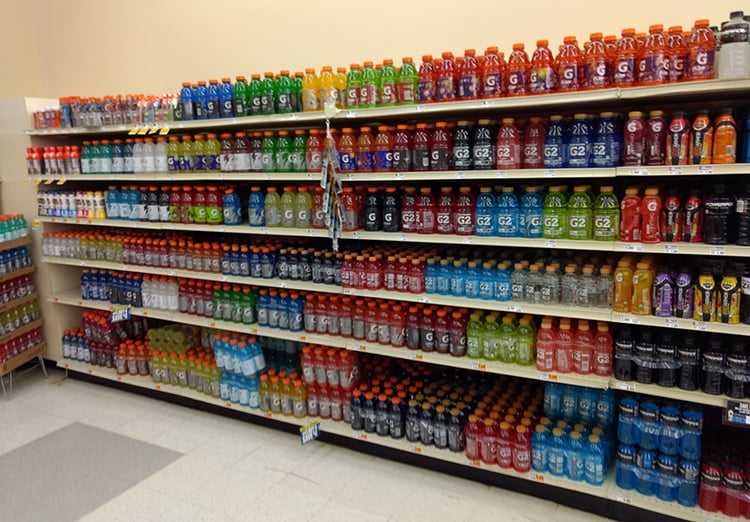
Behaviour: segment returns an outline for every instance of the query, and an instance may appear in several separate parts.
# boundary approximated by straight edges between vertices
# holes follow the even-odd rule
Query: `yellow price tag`
[[[154,128],[149,129],[148,135],[152,135],[157,133],[160,130],[156,127],[152,127]]]
[[[171,130],[167,127],[162,127],[164,128],[159,129],[159,135],[163,136],[168,134],[170,131]]]
[[[41,179],[34,179],[33,181],[35,185],[40,185],[42,181]]]
[[[130,129],[130,132],[129,130],[128,135],[136,135],[138,133],[138,129],[136,128],[132,128],[134,129]]]
[[[27,178],[25,179],[24,179],[23,183],[25,184],[29,184],[31,180]]]
[[[64,185],[66,183],[67,179],[66,178],[62,178],[58,180],[57,181],[57,185]]]
[[[45,185],[49,185],[53,183],[54,181],[55,180],[51,178],[44,180]]]
[[[138,130],[137,133],[138,136],[143,136],[148,134],[149,128],[147,127],[145,127]]]
[[[38,219],[34,219],[31,226],[35,228],[40,226],[40,220]]]

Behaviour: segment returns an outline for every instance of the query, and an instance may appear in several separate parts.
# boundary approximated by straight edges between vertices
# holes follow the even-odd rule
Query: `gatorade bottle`
[[[641,203],[641,230],[640,241],[644,243],[657,243],[661,241],[660,219],[662,207],[662,201],[657,187],[648,187],[645,192],[645,195]]]
[[[359,108],[371,108],[377,106],[378,79],[377,74],[372,61],[367,61],[363,63],[362,76],[359,98]]]
[[[352,172],[357,170],[356,156],[355,152],[356,144],[352,128],[343,128],[342,133],[337,146],[339,158],[340,169],[343,171],[347,171]]]
[[[480,77],[479,76],[479,68],[474,49],[466,49],[464,55],[464,60],[458,72],[460,77],[458,98],[462,99],[474,99],[478,98]]]
[[[715,78],[715,67],[716,40],[714,34],[709,27],[709,20],[705,19],[696,20],[688,45],[688,78],[691,80],[706,80]]]
[[[293,100],[294,96],[293,89],[294,91],[293,81],[288,70],[282,70],[274,86],[274,95],[275,113],[290,113],[294,111],[294,104]]]
[[[411,133],[409,132],[408,125],[400,124],[396,128],[396,132],[393,139],[393,166],[394,170],[402,172],[411,170],[413,159],[412,152]]]
[[[389,131],[389,126],[379,126],[377,136],[375,139],[375,169],[378,171],[393,171],[393,138]]]
[[[653,274],[648,263],[644,262],[639,262],[636,266],[636,270],[633,274],[633,296],[630,308],[631,313],[638,315],[651,315],[652,311],[652,296]]]
[[[431,141],[431,137],[428,129],[428,125],[424,123],[420,123],[416,125],[416,130],[414,134],[412,152],[413,150],[413,166],[415,171],[427,171],[430,167]]]
[[[361,172],[370,172],[375,170],[375,140],[371,132],[371,127],[361,127],[359,136],[356,147],[356,162],[357,170]]]
[[[422,63],[419,68],[418,79],[419,101],[421,103],[428,103],[436,101],[437,81],[436,72],[432,55],[422,55]]]
[[[610,68],[607,54],[607,50],[604,43],[602,33],[592,33],[590,36],[590,43],[586,49],[584,55],[584,84],[586,88],[591,89],[606,88],[612,86],[612,74]]]
[[[322,163],[324,142],[318,129],[310,129],[308,138],[306,144],[306,160],[305,160],[307,172],[320,172],[322,168]]]
[[[280,226],[285,227],[294,227],[296,220],[296,205],[297,195],[294,186],[285,186],[283,189],[283,193],[280,199],[280,203],[281,217]],[[266,199],[267,205],[269,196],[267,196]]]
[[[485,52],[485,59],[482,70],[481,91],[482,98],[495,98],[500,97],[504,94],[506,66],[502,53],[499,53],[497,47],[488,47]]]
[[[529,83],[529,90],[533,93],[545,93],[554,92],[557,88],[557,73],[554,62],[554,57],[548,46],[548,40],[537,40],[537,47],[532,56]]]
[[[490,124],[491,120],[485,119],[480,119],[474,137],[474,143],[472,151],[473,167],[476,170],[489,170],[493,168],[495,155],[494,146]]]
[[[220,90],[217,79],[211,79],[206,93],[206,117],[209,119],[216,119],[220,117],[219,96]]]
[[[307,148],[306,130],[297,129],[292,143],[290,157],[290,170],[293,172],[306,172],[307,170],[306,162]]]
[[[544,168],[564,168],[568,166],[568,150],[565,138],[566,133],[562,115],[551,115],[549,124],[546,129],[544,144]]]
[[[416,103],[416,99],[419,79],[419,75],[413,61],[412,57],[404,57],[402,60],[402,65],[398,74],[396,87],[397,103],[400,105],[404,105]]]
[[[523,144],[521,152],[522,168],[534,168],[539,169],[544,167],[544,143],[546,130],[541,118],[536,117],[532,117],[523,134]]]
[[[436,227],[436,214],[435,201],[430,188],[426,187],[422,187],[416,202],[416,232],[423,234],[430,234],[435,233]]]
[[[204,148],[204,162],[203,162],[205,170],[211,172],[217,172],[221,170],[220,157],[221,147],[216,134],[208,133]]]
[[[525,193],[520,200],[519,228],[520,237],[531,238],[542,238],[542,217],[544,205],[544,196],[539,192],[537,187],[525,187]]]
[[[397,104],[398,100],[398,91],[397,86],[399,79],[399,74],[393,64],[393,59],[385,59],[383,62],[383,67],[380,82],[380,105],[385,106],[392,106]]]
[[[232,86],[230,78],[224,77],[222,79],[222,83],[219,94],[220,110],[220,114],[222,118],[227,118],[235,116],[234,87]]]
[[[568,167],[573,168],[587,168],[591,166],[591,154],[593,129],[587,114],[581,113],[574,115],[574,120],[570,128],[568,143]]]
[[[499,170],[521,169],[521,147],[520,136],[517,128],[515,127],[513,118],[503,118],[501,126],[498,133],[496,148],[495,168]]]
[[[639,166],[645,164],[646,144],[646,126],[643,120],[643,113],[639,111],[633,111],[628,114],[628,119],[625,124],[623,158],[623,165],[628,166]]]
[[[713,139],[713,163],[718,164],[734,164],[736,161],[737,139],[737,133],[736,124],[731,109],[723,109],[715,121],[715,127]]]
[[[641,224],[642,220],[641,205],[641,200],[638,187],[628,187],[625,192],[625,196],[621,201],[620,241],[629,242],[640,242],[641,236]]]
[[[338,67],[334,79],[334,87],[337,94],[336,107],[339,109],[346,107],[347,91],[347,69],[344,67]]]
[[[687,44],[683,33],[682,26],[670,26],[667,35],[667,43],[668,77],[668,82],[679,82],[685,80],[685,68],[687,60]]]
[[[629,260],[623,259],[619,261],[614,274],[614,284],[612,309],[616,312],[629,313],[630,311],[633,293],[633,270]]]
[[[236,79],[234,86],[234,114],[239,117],[249,115],[249,88],[245,76],[239,75]]]
[[[642,85],[657,85],[668,81],[668,68],[669,64],[667,55],[666,40],[663,30],[663,26],[659,24],[654,24],[649,27],[649,32],[639,58],[639,83]]]
[[[456,64],[454,58],[453,53],[449,52],[444,52],[441,59],[435,75],[436,79],[436,90],[435,101],[450,101],[456,99],[457,95],[455,77],[456,79]]]
[[[618,239],[620,227],[620,208],[618,200],[613,191],[615,189],[611,186],[602,186],[593,206],[593,239],[603,241],[614,241]]]
[[[574,193],[568,202],[567,211],[567,235],[569,239],[581,239],[588,240],[592,239],[593,233],[593,222],[592,203],[585,186],[578,186],[574,188]]]
[[[638,81],[638,46],[635,37],[635,29],[632,28],[622,29],[621,38],[617,44],[613,76],[614,85],[620,87],[626,87],[635,86]]]
[[[248,109],[249,115],[259,115],[261,114],[263,87],[261,79],[259,74],[253,74],[248,88]]]
[[[519,234],[519,204],[518,199],[514,192],[513,187],[503,187],[502,192],[497,200],[496,220],[497,218],[496,234],[500,237],[517,237]]]
[[[566,237],[566,226],[568,222],[567,213],[567,201],[562,187],[553,186],[549,188],[549,192],[544,201],[544,207],[542,217],[542,236],[547,239],[562,239]]]
[[[495,216],[496,210],[496,200],[491,187],[481,187],[479,195],[476,200],[475,220],[476,226],[476,235],[486,237],[496,235],[496,225],[497,221]]]
[[[430,143],[430,168],[434,171],[445,171],[450,168],[451,146],[452,138],[446,122],[437,122]]]
[[[692,125],[692,131],[690,134],[690,145],[689,162],[692,164],[711,164],[713,145],[713,127],[707,110],[699,110]]]
[[[475,228],[474,218],[475,212],[475,203],[474,198],[471,192],[471,187],[460,187],[458,196],[455,201],[453,217],[454,225],[454,232],[459,235],[473,235]]]
[[[180,94],[180,102],[181,120],[186,121],[195,119],[194,113],[193,96],[190,82],[182,82],[182,88]]]
[[[666,165],[687,165],[689,160],[690,124],[684,112],[678,111],[675,112],[667,130],[666,141]]]
[[[302,85],[302,106],[304,112],[308,112],[320,110],[322,108],[320,99],[319,98],[319,81],[314,68],[307,68],[306,67]]]
[[[621,160],[621,156],[623,141],[623,135],[621,131],[621,120],[615,116],[613,112],[601,112],[595,127],[595,133],[592,149],[591,163],[593,167],[609,168],[619,166]]]
[[[566,92],[578,90],[582,87],[583,73],[583,59],[575,37],[573,36],[566,36],[563,40],[563,44],[559,53],[556,59],[556,66],[560,92]]]
[[[321,106],[324,107],[326,103],[330,103],[335,104],[338,99],[338,95],[334,85],[335,78],[334,77],[332,66],[328,65],[322,67],[318,85],[318,97],[321,102]]]
[[[290,161],[292,145],[292,141],[287,130],[282,130],[278,132],[278,137],[275,143],[273,152],[274,156],[274,168],[276,172],[289,172],[291,169],[291,161]]]
[[[205,119],[207,118],[207,90],[205,81],[199,81],[196,86],[192,86],[193,94],[193,107],[195,118],[196,120]]]
[[[527,94],[529,91],[529,78],[530,64],[528,56],[524,49],[524,43],[515,43],[513,46],[513,51],[509,57],[507,69],[506,86],[505,91],[508,96],[515,96]]]
[[[264,202],[264,211],[265,225],[271,227],[276,227],[281,226],[282,213],[281,210],[281,198],[278,193],[276,187],[268,187]]]
[[[210,225],[217,225],[223,223],[223,217],[224,213],[223,200],[216,186],[207,186],[206,203],[206,222]],[[229,208],[230,214],[239,212],[239,203],[238,199],[233,202],[231,197],[229,201],[232,205],[236,204],[236,207]]]
[[[310,228],[312,225],[312,209],[313,205],[312,198],[307,186],[302,186],[298,188],[296,197],[295,206],[296,213],[295,218],[295,224],[296,228]]]
[[[276,113],[276,98],[275,94],[276,88],[276,83],[274,79],[274,73],[270,72],[265,72],[264,77],[261,83],[261,109],[260,113],[266,115]]]
[[[645,135],[646,146],[645,153],[645,165],[664,165],[666,157],[666,146],[667,126],[664,117],[664,111],[651,111],[649,114],[649,119],[646,126]]]
[[[356,108],[360,106],[360,89],[362,85],[362,72],[360,64],[351,64],[349,72],[347,76],[346,98],[347,102],[346,106],[349,108]]]

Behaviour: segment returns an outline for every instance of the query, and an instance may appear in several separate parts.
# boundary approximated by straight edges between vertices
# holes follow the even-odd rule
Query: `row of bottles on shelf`
[[[691,123],[685,112],[676,111],[668,121],[661,110],[650,111],[647,121],[643,112],[633,111],[625,117],[620,113],[604,112],[597,116],[584,113],[575,114],[572,119],[553,114],[548,121],[542,118],[489,120],[406,124],[377,126],[377,134],[372,127],[332,129],[340,171],[346,172],[430,171],[541,168],[588,168],[651,165],[725,164],[738,162],[747,161],[747,146],[738,147],[738,130],[731,109],[723,109],[712,121],[708,110],[699,110]],[[82,146],[29,147],[26,152],[27,170],[30,175],[115,174],[202,172],[304,172],[317,173],[321,172],[326,135],[318,129],[292,131],[258,131],[212,134],[83,141]]]
[[[628,28],[622,30],[621,37],[592,32],[581,48],[575,36],[565,36],[556,56],[546,40],[536,40],[536,50],[529,57],[523,43],[515,43],[507,61],[497,47],[488,47],[482,55],[469,48],[460,57],[446,51],[438,58],[425,54],[418,68],[411,57],[404,57],[399,68],[391,58],[377,64],[372,61],[341,67],[324,66],[318,74],[314,68],[292,74],[287,70],[247,76],[238,75],[234,83],[227,77],[208,81],[184,82],[179,93],[159,96],[123,95],[87,98],[75,96],[60,99],[59,107],[35,111],[34,128],[62,128],[230,117],[321,110],[326,103],[342,109],[486,98],[612,87],[623,87],[715,78],[747,77],[750,72],[750,57],[746,49],[748,25],[740,10],[718,27],[709,27],[709,20],[697,20],[689,32],[680,26],[651,25],[647,34]]]
[[[617,450],[616,485],[625,490],[635,490],[644,495],[657,497],[668,502],[677,502],[684,506],[692,507],[698,504],[700,474],[701,440],[703,428],[703,411],[694,405],[648,398],[625,397],[620,400],[617,434],[619,445]]]
[[[729,517],[738,517],[742,516],[746,519],[750,519],[750,463],[743,437],[744,433],[730,433],[720,432],[716,434],[710,434],[708,442],[704,442],[703,455],[700,471],[701,482],[698,500],[700,507],[705,511],[712,513],[719,512]]]
[[[0,342],[0,364],[19,355],[33,348],[44,341],[41,328],[38,328],[3,342]]]
[[[28,236],[28,223],[22,214],[2,214],[0,217],[0,242],[10,241],[13,240]]]
[[[709,336],[688,332],[678,334],[669,330],[657,330],[641,327],[635,332],[628,325],[619,328],[614,341],[614,377],[620,381],[659,385],[666,388],[676,387],[688,391],[699,390],[711,395],[726,395],[735,399],[750,398],[750,352],[744,337],[731,337],[715,334]]]
[[[82,315],[82,326],[64,331],[62,339],[62,353],[64,358],[88,363],[109,368],[116,368],[116,356],[120,343],[130,340],[141,340],[148,329],[148,319],[140,317],[133,317],[125,321],[111,322],[111,317],[109,312],[87,310]],[[144,359],[148,356],[143,354]]]
[[[0,305],[4,305],[12,301],[32,295],[36,290],[32,275],[26,275],[4,281],[0,284]]]
[[[32,263],[29,251],[27,247],[19,247],[0,252],[0,276],[1,276],[30,267]]]

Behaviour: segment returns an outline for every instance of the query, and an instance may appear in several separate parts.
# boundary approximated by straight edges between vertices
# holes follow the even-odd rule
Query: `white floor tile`
[[[81,520],[88,522],[95,522],[120,521],[127,522],[135,520],[142,521],[153,521],[162,520],[161,514],[178,503],[177,499],[158,492],[139,484],[94,511]]]
[[[386,517],[340,503],[336,501],[330,501],[310,520],[313,522],[383,522],[389,519]]]
[[[236,520],[261,520],[265,522],[284,522],[294,520],[311,520],[327,503],[326,498],[285,487],[275,486],[258,498],[243,512],[238,516]]]
[[[144,480],[141,484],[159,492],[181,499],[189,499],[194,492],[210,483],[227,468],[210,457],[197,456],[189,454],[182,457],[158,472]]]
[[[227,520],[225,516],[194,505],[183,501],[177,504],[162,514],[160,521],[165,522],[224,522]]]

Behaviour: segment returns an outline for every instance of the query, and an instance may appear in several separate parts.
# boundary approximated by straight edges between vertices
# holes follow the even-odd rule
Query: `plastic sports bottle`
[[[479,68],[474,49],[467,49],[464,53],[464,60],[458,71],[459,75],[459,88],[458,97],[461,99],[476,99],[479,94],[479,83],[480,85]]]
[[[356,147],[356,160],[357,170],[361,172],[369,172],[375,170],[375,139],[372,134],[370,127],[361,127]]]
[[[493,168],[495,155],[495,145],[492,138],[492,131],[490,125],[491,121],[487,119],[480,119],[474,135],[474,142],[472,150],[473,166],[474,170],[489,170]]]
[[[522,168],[544,168],[544,154],[545,126],[541,118],[536,117],[532,117],[523,134],[523,141],[521,151]]]
[[[641,207],[641,199],[638,187],[628,187],[625,192],[625,196],[621,202],[621,215],[619,240],[626,242],[639,242],[641,238],[641,224],[642,220]]]
[[[602,186],[593,206],[593,238],[602,241],[614,241],[618,239],[620,228],[620,206],[612,186]]]
[[[590,44],[585,48],[584,59],[584,84],[587,89],[593,89],[606,88],[612,86],[612,73],[608,59],[606,47],[603,41],[603,33],[592,33],[590,36]]]
[[[227,118],[235,115],[234,90],[229,77],[223,77],[219,93],[219,110],[221,118]]]
[[[378,80],[376,71],[371,61],[366,61],[363,65],[360,91],[359,96],[359,107],[364,108],[368,108],[375,107],[377,104]]]
[[[387,106],[397,105],[396,104],[398,100],[397,85],[399,77],[399,74],[393,64],[393,59],[385,59],[383,62],[383,67],[380,79],[379,92],[380,105]]]
[[[661,241],[661,231],[660,227],[661,219],[662,201],[658,187],[648,187],[642,200],[641,205],[641,228],[640,241],[644,243],[657,243]]]
[[[588,240],[592,239],[593,233],[593,220],[592,203],[588,194],[585,186],[575,186],[573,194],[568,201],[567,210],[567,225],[566,223],[567,237],[570,239],[581,239]]]
[[[402,60],[402,65],[398,74],[396,87],[397,101],[399,105],[411,104],[416,103],[419,79],[419,75],[413,61],[412,57],[404,57]]]
[[[503,58],[503,54],[498,52],[498,47],[488,47],[485,52],[485,59],[482,70],[481,87],[481,98],[495,98],[500,97],[504,94],[505,84],[506,65]]]
[[[497,199],[497,204],[496,217],[497,223],[495,232],[498,237],[517,237],[519,234],[519,204],[517,196],[515,195],[513,187],[503,187],[502,192]]]
[[[659,24],[654,24],[649,27],[649,33],[643,48],[641,51],[638,63],[639,81],[640,85],[654,85],[664,83],[668,81],[668,60],[666,44],[666,38],[663,31],[663,26]]]
[[[568,166],[568,150],[565,138],[566,132],[562,115],[552,115],[546,129],[544,144],[544,168],[564,168]]]
[[[621,38],[617,44],[615,55],[613,78],[615,85],[621,87],[634,86],[638,81],[638,49],[637,42],[635,38],[635,29],[632,28],[622,29]]]
[[[360,89],[362,85],[362,70],[360,64],[351,64],[347,77],[346,98],[346,106],[350,108],[356,108],[360,106]]]
[[[457,98],[456,79],[456,65],[453,53],[449,52],[443,52],[436,71],[435,70],[436,84],[436,90],[435,101],[450,101]]]
[[[215,119],[220,118],[219,96],[220,90],[218,80],[214,79],[210,79],[206,95],[206,117],[209,119]]]
[[[437,122],[430,143],[430,169],[434,171],[443,171],[448,170],[450,166],[451,148],[451,143],[452,139],[450,131],[446,122]]]
[[[506,83],[506,87],[505,91],[508,96],[515,96],[527,94],[529,91],[529,78],[530,64],[528,56],[524,49],[524,43],[515,43],[513,46],[513,51],[510,55],[508,61]]]
[[[688,78],[691,80],[702,80],[713,79],[715,76],[715,64],[716,42],[714,34],[709,27],[709,20],[705,19],[696,20],[688,44],[688,59],[687,64]]]
[[[574,120],[569,130],[568,147],[568,166],[572,168],[587,168],[591,166],[591,154],[593,138],[593,129],[587,114],[581,113],[574,115]]]
[[[533,93],[545,93],[554,92],[557,88],[558,83],[557,78],[557,73],[554,62],[554,57],[548,46],[548,40],[536,40],[537,47],[532,56],[529,81],[529,90]]]
[[[623,142],[623,134],[621,128],[621,121],[611,112],[602,112],[599,119],[595,125],[594,139],[592,146],[591,163],[593,167],[601,167],[608,168],[615,167],[620,165]]]
[[[581,88],[583,79],[583,59],[575,37],[573,36],[566,36],[560,51],[556,59],[556,66],[560,92],[573,91]]]
[[[669,63],[668,70],[668,82],[678,82],[682,81],[686,78],[687,46],[682,27],[678,25],[669,27],[667,35],[667,59]]]
[[[281,226],[282,213],[281,210],[281,198],[278,193],[276,187],[268,187],[266,195],[264,199],[264,211],[265,225],[271,227]]]
[[[496,200],[491,187],[481,187],[479,195],[476,200],[476,211],[475,215],[476,231],[476,236],[492,236],[496,235],[496,225],[497,221],[495,216],[496,208]]]
[[[316,111],[322,108],[321,102],[319,98],[319,79],[314,68],[306,68],[302,84],[302,106],[304,112]]]
[[[542,223],[542,237],[549,239],[561,239],[566,237],[566,226],[568,221],[567,214],[567,200],[562,187],[551,187],[544,201],[544,205]]]
[[[496,154],[495,161],[495,167],[499,170],[504,170],[517,169],[521,168],[521,142],[518,130],[515,126],[513,118],[502,118],[502,125],[499,130],[495,150]]]
[[[537,187],[525,187],[525,193],[520,200],[519,229],[519,233],[521,237],[532,238],[538,238],[542,237],[542,225],[544,202],[544,197],[539,191]]]

